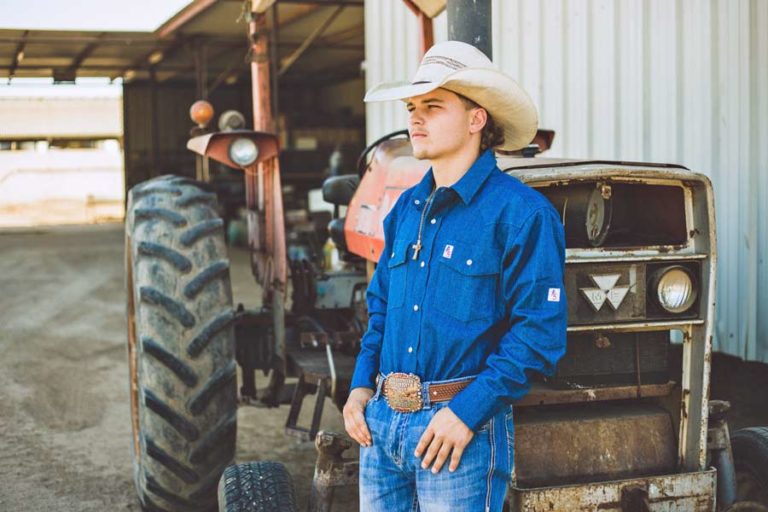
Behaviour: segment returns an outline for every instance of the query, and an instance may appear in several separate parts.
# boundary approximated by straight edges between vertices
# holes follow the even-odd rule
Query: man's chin
[[[418,159],[430,159],[430,153],[426,148],[414,146],[413,149],[413,155]]]

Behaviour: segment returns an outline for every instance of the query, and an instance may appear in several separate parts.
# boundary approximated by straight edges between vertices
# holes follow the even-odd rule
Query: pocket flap
[[[464,242],[459,242],[455,243],[449,243],[444,246],[438,256],[440,263],[444,264],[456,271],[462,274],[472,276],[491,275],[499,273],[501,264],[500,258],[496,256],[491,248],[487,247],[480,247]]]
[[[403,239],[398,239],[393,243],[393,247],[391,253],[387,255],[383,255],[387,258],[387,264],[390,268],[398,266],[405,263],[408,254],[409,242]]]

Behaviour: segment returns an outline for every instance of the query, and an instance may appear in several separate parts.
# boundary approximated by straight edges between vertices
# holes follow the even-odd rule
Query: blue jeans
[[[513,464],[513,421],[511,408],[504,410],[479,429],[465,449],[456,472],[448,472],[450,456],[438,474],[431,474],[431,468],[421,469],[421,459],[413,455],[418,441],[436,412],[446,406],[447,402],[432,404],[417,412],[399,413],[390,408],[383,396],[377,391],[366,407],[365,416],[372,439],[372,447],[360,447],[360,511],[366,512],[496,512],[502,509]]]

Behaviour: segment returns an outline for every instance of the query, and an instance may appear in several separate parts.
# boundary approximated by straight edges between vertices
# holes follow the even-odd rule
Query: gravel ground
[[[123,270],[123,233],[121,224],[0,231],[0,352],[0,511],[139,511],[131,476],[131,441],[128,387]],[[237,460],[278,460],[285,463],[293,476],[301,509],[305,508],[316,454],[311,443],[298,443],[282,434],[288,407],[270,410],[242,407],[239,411]],[[731,426],[768,425],[768,395],[754,391],[768,389],[768,366],[716,355],[713,365],[712,397],[733,400]],[[232,251],[232,278],[235,300],[253,308],[258,302],[258,291],[250,274],[245,251]],[[338,490],[336,512],[357,510],[356,489]],[[324,429],[342,431],[341,416],[328,400],[322,421]]]

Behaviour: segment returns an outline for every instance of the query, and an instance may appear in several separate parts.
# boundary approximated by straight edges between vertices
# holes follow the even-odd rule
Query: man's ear
[[[488,115],[486,109],[479,107],[481,108],[475,108],[471,110],[470,119],[470,134],[481,132],[487,123]]]

